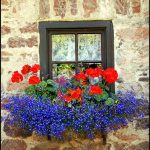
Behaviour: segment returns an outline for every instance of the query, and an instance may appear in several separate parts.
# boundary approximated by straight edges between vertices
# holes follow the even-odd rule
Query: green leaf
[[[74,80],[72,82],[74,86],[77,86],[78,84],[78,82]]]
[[[102,95],[101,93],[101,99],[105,100],[106,99],[109,97],[108,93],[106,91],[103,91]]]
[[[72,106],[71,103],[68,103],[68,107],[71,107]]]
[[[46,87],[47,86],[47,82],[45,81],[43,81],[38,84],[38,85],[42,87]]]
[[[105,89],[105,85],[101,83],[99,84],[102,89]]]
[[[50,79],[49,79],[45,82],[47,82],[47,84],[51,85],[55,84],[55,81],[54,81]]]
[[[112,98],[115,99],[117,99],[117,96],[113,93],[112,92],[110,93]]]
[[[54,92],[56,90],[52,87],[46,87],[46,90],[52,92]]]
[[[117,98],[115,101],[114,99],[114,103],[117,104],[118,102]]]
[[[110,106],[114,104],[114,100],[112,98],[108,98],[105,102],[105,104]]]
[[[54,97],[52,101],[55,102],[58,100],[55,98]]]
[[[47,97],[47,93],[45,93],[41,96],[46,97]]]
[[[36,92],[36,87],[33,85],[29,86],[25,89],[25,94],[30,95],[37,93]]]
[[[97,94],[95,97],[95,98],[97,101],[101,101],[102,99],[100,94]]]

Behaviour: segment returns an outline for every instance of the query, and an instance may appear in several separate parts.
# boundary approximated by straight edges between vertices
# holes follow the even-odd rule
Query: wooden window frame
[[[77,32],[82,30],[82,34],[87,33],[93,33],[98,34],[96,33],[101,33],[102,37],[102,45],[101,49],[102,59],[102,65],[104,69],[111,67],[114,67],[114,39],[113,26],[112,21],[41,21],[43,22],[39,22],[40,43],[39,50],[40,60],[40,64],[42,68],[41,77],[50,74],[50,78],[51,78],[52,70],[52,61],[50,63],[50,60],[52,60],[52,48],[50,43],[51,43],[49,36],[52,34],[59,33],[77,33]],[[115,84],[114,84],[110,86],[112,92],[115,92]]]

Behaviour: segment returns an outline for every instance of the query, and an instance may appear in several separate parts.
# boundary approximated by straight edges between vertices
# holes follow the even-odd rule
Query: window
[[[114,67],[114,59],[113,36],[113,29],[112,22],[110,21],[78,21],[68,22],[54,21],[46,22],[48,21],[44,21],[39,23],[40,40],[40,65],[42,66],[43,72],[41,72],[41,76],[45,76],[49,74],[49,78],[54,78],[58,74],[57,69],[61,64],[70,64],[71,67],[77,68],[77,66],[81,66],[82,65],[84,67],[95,64],[100,65],[100,63],[103,67],[105,69],[109,67]],[[114,86],[113,84],[111,88],[113,92],[114,90]]]

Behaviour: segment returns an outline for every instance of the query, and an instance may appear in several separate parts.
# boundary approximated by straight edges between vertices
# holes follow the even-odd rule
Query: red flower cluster
[[[31,71],[34,73],[37,73],[40,69],[41,71],[41,68],[39,64],[35,64],[31,67]]]
[[[103,90],[98,86],[90,86],[89,93],[91,95],[98,94],[102,94]]]
[[[31,76],[29,79],[29,84],[39,84],[41,82],[39,77],[35,76]]]
[[[103,76],[105,78],[106,82],[110,84],[114,83],[117,79],[118,78],[118,74],[116,70],[113,68],[108,68],[104,71]]]
[[[27,64],[28,65],[24,65],[22,68],[21,73],[24,74],[24,75],[29,73],[31,68],[31,66]]]
[[[17,71],[15,71],[12,76],[11,79],[11,80],[13,83],[16,82],[18,83],[22,81],[23,80],[23,76]]]
[[[71,102],[72,101],[72,97],[67,95],[65,95],[62,97],[66,100],[64,101]]]
[[[80,99],[82,95],[82,90],[79,88],[75,89],[77,90],[71,90],[71,88],[68,92],[69,94],[72,98],[73,99]]]
[[[29,73],[30,72],[37,73],[40,69],[41,71],[41,68],[39,64],[34,64],[31,68],[31,66],[27,64],[23,66],[21,71],[22,75],[23,73],[24,75]]]
[[[118,78],[118,74],[117,71],[113,68],[108,68],[105,70],[100,69],[102,68],[98,68],[92,69],[94,68],[90,68],[86,69],[86,75],[89,76],[93,78],[98,77],[101,75],[103,78],[104,76],[105,81],[110,84],[114,83],[117,79]]]
[[[86,69],[86,75],[92,77],[92,78],[99,77],[101,75],[103,75],[103,70],[102,69],[98,67],[99,68],[92,69],[94,68],[90,68]]]
[[[25,75],[31,72],[33,73],[37,73],[40,69],[41,71],[41,69],[40,65],[36,64],[34,64],[31,68],[31,66],[27,64],[23,66],[21,72],[23,74],[21,74],[17,71],[14,72],[11,78],[11,81],[14,82],[21,82],[23,80],[23,76],[21,75]],[[31,76],[28,81],[30,85],[31,84],[36,84],[40,83],[40,78],[36,76]]]
[[[75,90],[70,89],[67,94],[68,95],[64,95],[63,98],[66,100],[64,101],[70,102],[74,99],[79,100],[80,102],[82,94],[82,90],[79,88],[78,88]]]
[[[76,75],[74,77],[75,79],[80,80],[86,80],[86,76],[85,76],[84,72],[80,71],[82,72],[80,72]]]

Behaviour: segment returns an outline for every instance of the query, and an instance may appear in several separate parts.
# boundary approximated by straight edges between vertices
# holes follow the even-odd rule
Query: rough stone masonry
[[[149,82],[149,61],[148,57],[149,51],[149,25],[148,27],[149,19],[149,0],[31,0],[24,1],[20,0],[1,0],[1,10],[2,14],[1,35],[2,35],[1,42],[1,89],[6,92],[9,84],[11,73],[16,70],[20,70],[23,65],[28,63],[29,64],[39,63],[39,40],[38,23],[45,20],[50,21],[54,20],[59,21],[89,20],[112,20],[114,28],[114,43],[115,63],[115,67],[119,74],[119,79],[116,85],[116,89],[132,89],[139,95],[144,95],[148,101],[149,92],[148,88]],[[139,149],[148,150],[148,116],[146,116],[144,121],[140,120],[137,127],[136,119],[128,128],[122,129],[115,133],[111,133],[108,136],[108,144],[107,149],[114,150],[137,150]],[[2,132],[2,150],[10,150],[10,145],[14,145],[14,148],[18,150],[20,146],[24,149],[30,149],[35,146],[38,142],[30,140],[27,138],[15,139],[17,138],[12,139],[10,134]],[[50,149],[56,149],[60,146],[56,143],[56,146]],[[144,108],[148,113],[148,108]],[[6,113],[3,109],[1,113]],[[71,150],[70,147],[66,148]]]

